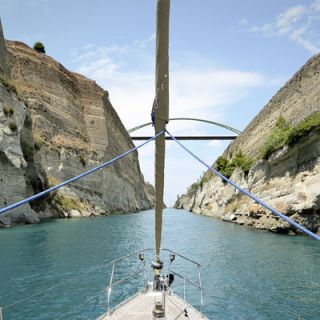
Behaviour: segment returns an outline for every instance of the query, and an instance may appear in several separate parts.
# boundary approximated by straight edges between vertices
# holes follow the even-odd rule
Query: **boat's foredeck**
[[[153,319],[152,312],[154,305],[155,301],[159,301],[161,298],[161,292],[148,291],[147,293],[142,292],[137,295],[133,297],[125,303],[116,308],[110,315],[105,314],[97,320],[147,320]],[[189,305],[182,299],[176,295],[165,292],[166,299],[165,310],[166,320],[188,320],[207,319],[206,317],[202,316],[200,312],[199,312]]]

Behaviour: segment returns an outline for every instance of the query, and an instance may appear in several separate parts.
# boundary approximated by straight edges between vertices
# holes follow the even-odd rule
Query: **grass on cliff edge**
[[[292,128],[282,115],[278,119],[275,127],[272,131],[270,135],[260,150],[260,154],[261,158],[267,160],[270,156],[272,154],[286,145],[291,146],[295,145],[298,141],[304,137],[312,131],[320,126],[320,112],[315,112],[306,118],[297,125]]]

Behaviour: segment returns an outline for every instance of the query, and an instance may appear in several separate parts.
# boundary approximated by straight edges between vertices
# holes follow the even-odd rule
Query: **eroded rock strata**
[[[0,206],[2,207],[77,175],[126,151],[134,146],[127,132],[108,98],[108,93],[92,81],[79,74],[69,71],[49,56],[40,53],[20,42],[3,40],[1,29],[0,36],[0,74],[3,81],[0,85],[0,177],[1,181]],[[45,199],[22,207],[0,217],[0,224],[23,222],[31,223],[38,222],[41,218],[104,215],[123,212],[133,212],[151,208],[153,203],[151,186],[145,184],[139,165],[137,152],[135,152],[111,166],[61,189]]]

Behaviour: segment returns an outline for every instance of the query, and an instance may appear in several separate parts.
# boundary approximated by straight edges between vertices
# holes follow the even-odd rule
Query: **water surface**
[[[315,240],[305,237],[292,237],[253,230],[249,228],[226,223],[216,219],[196,215],[180,210],[167,209],[164,216],[163,245],[202,263],[203,284],[205,288],[205,312],[209,319],[299,319],[320,320],[320,244]],[[152,210],[136,214],[84,219],[55,220],[51,222],[38,225],[16,227],[9,229],[0,229],[1,254],[0,263],[0,306],[4,307],[25,297],[41,292],[41,294],[4,310],[4,319],[94,319],[106,311],[106,295],[104,291],[109,279],[110,267],[106,268],[106,262],[120,256],[154,246],[154,219]],[[183,264],[177,259],[176,266],[191,278],[195,271],[193,265]],[[199,307],[198,292],[187,287],[187,299]],[[114,291],[113,303],[116,303],[125,296],[127,286]],[[125,273],[135,268],[135,263],[130,261],[127,266],[120,267],[119,271]],[[182,287],[177,287],[178,292],[183,294]]]

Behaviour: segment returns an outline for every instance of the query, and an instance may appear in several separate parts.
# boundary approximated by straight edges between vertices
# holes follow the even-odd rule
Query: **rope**
[[[217,175],[222,179],[237,189],[241,192],[246,195],[252,199],[256,202],[272,212],[274,214],[278,216],[302,232],[312,237],[317,240],[320,240],[320,236],[317,235],[301,225],[294,221],[290,219],[286,216],[255,196],[249,192],[243,189],[235,183],[227,178],[209,165],[197,156],[180,142],[166,130],[166,131],[178,145],[191,155],[193,157],[205,166],[211,171]]]
[[[29,202],[35,200],[48,194],[51,192],[56,190],[77,180],[82,178],[103,168],[126,156],[140,148],[153,140],[154,140],[164,133],[164,131],[161,131],[151,138],[138,146],[131,149],[104,163],[85,172],[79,175],[67,180],[52,187],[37,194],[20,201],[3,208],[0,209],[0,214],[2,214]]]

